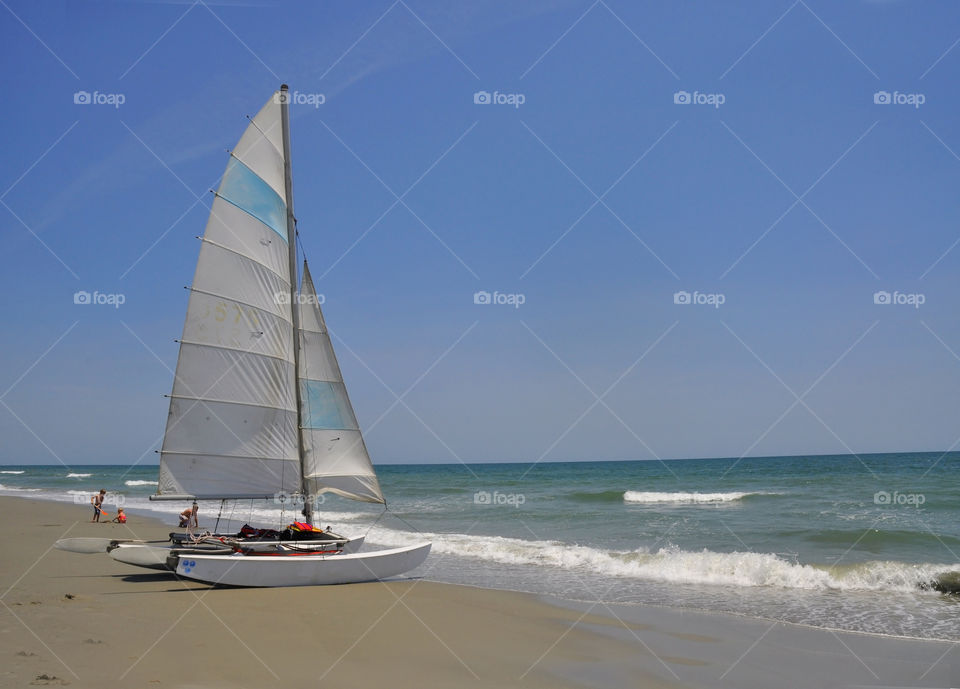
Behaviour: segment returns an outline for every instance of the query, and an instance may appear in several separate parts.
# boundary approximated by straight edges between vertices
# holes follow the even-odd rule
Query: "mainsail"
[[[158,493],[204,497],[258,497],[300,489],[300,469],[297,445],[291,301],[277,296],[290,293],[280,102],[275,95],[250,123],[229,161],[212,206],[192,284],[161,455]]]
[[[300,386],[301,422],[304,454],[303,461],[304,491],[313,495],[330,492],[361,501],[383,503],[384,499],[352,407],[326,325],[308,266],[305,261],[299,299],[300,309],[300,351],[298,381]]]
[[[289,166],[289,142],[285,86],[271,98],[250,123],[232,154],[213,202],[192,285],[162,448],[157,497],[215,499],[271,497],[281,492],[314,495],[330,491],[352,499],[380,503],[384,500],[343,382],[308,269],[304,267],[302,299],[296,292],[296,254]]]

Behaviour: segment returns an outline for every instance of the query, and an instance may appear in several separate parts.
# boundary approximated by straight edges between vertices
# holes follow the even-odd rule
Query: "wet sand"
[[[173,527],[133,513],[127,526],[89,523],[89,510],[82,506],[0,496],[0,549],[0,686],[275,687],[323,686],[342,687],[717,687],[960,686],[960,644],[906,640],[820,630],[733,616],[638,606],[611,606],[564,603],[531,595],[442,584],[418,579],[340,586],[273,589],[222,589],[115,562],[105,554],[81,555],[52,549],[57,538],[80,536],[162,539]]]

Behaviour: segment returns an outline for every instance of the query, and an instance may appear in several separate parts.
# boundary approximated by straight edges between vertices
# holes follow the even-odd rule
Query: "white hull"
[[[123,563],[151,569],[169,570],[168,559],[171,555],[176,554],[186,557],[193,557],[184,551],[195,550],[194,548],[165,544],[120,543],[108,551],[112,558]],[[362,546],[365,537],[361,536],[346,542],[338,555],[354,553]],[[308,547],[304,542],[289,542],[293,547]],[[230,553],[230,549],[225,547],[221,557]],[[211,554],[215,554],[211,548]]]
[[[111,544],[126,543],[143,543],[143,541],[118,539],[91,537],[76,537],[72,538],[61,539],[55,542],[54,547],[63,551],[86,554],[102,553],[107,551]]]
[[[322,556],[251,556],[235,554],[229,555],[186,555],[179,557],[176,572],[179,576],[208,583],[250,587],[274,587],[327,585],[365,582],[392,577],[414,569],[425,561],[432,544],[424,544],[371,552]]]

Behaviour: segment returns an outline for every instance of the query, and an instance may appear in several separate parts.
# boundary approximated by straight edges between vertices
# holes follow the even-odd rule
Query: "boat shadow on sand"
[[[173,572],[154,571],[146,573],[124,574],[109,575],[110,578],[119,579],[127,583],[147,584],[152,583],[176,582],[177,586],[163,590],[166,591],[193,592],[198,590],[217,589],[246,589],[255,590],[263,587],[238,586],[223,584],[210,584],[182,577]],[[333,586],[344,585],[355,585],[409,582],[416,582],[422,580],[422,577],[395,577],[375,581],[352,584],[333,584]],[[139,593],[150,593],[157,592],[157,589],[148,589]],[[137,591],[124,591],[119,593],[137,593]]]

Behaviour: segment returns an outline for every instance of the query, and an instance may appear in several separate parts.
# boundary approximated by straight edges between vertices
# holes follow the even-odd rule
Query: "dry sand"
[[[55,540],[73,535],[163,539],[172,528],[147,517],[131,514],[130,525],[90,524],[87,507],[2,497],[0,501],[0,549],[0,686],[145,687],[537,687],[716,687],[958,686],[955,644],[913,641],[825,631],[730,616],[633,606],[556,605],[531,595],[410,580],[342,586],[277,589],[220,589],[117,563],[106,555],[80,555],[51,549]]]

